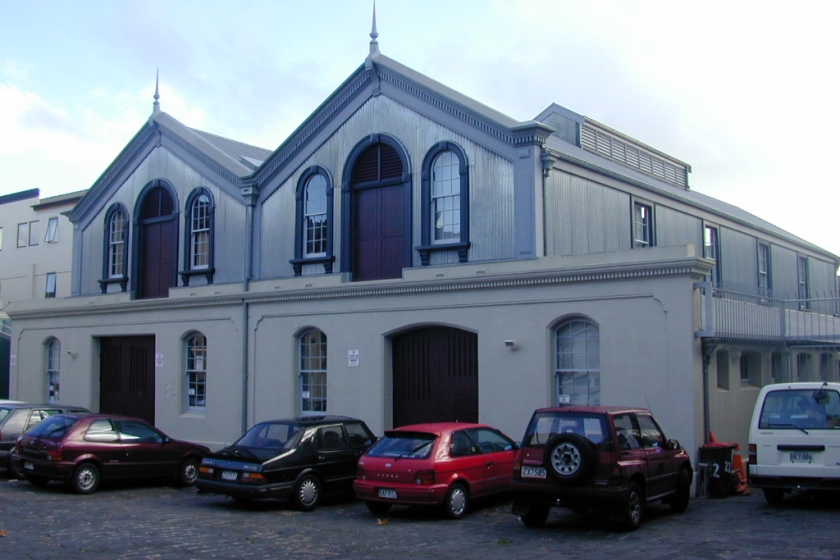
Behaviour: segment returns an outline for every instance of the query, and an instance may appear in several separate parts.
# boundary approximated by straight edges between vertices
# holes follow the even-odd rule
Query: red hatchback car
[[[447,516],[457,520],[465,515],[470,499],[506,491],[511,480],[517,447],[513,440],[498,430],[487,425],[466,423],[429,423],[406,426],[390,430],[359,459],[354,489],[357,497],[364,500],[369,510],[375,513],[386,513],[393,504],[416,505],[440,505]]]
[[[196,480],[200,462],[209,449],[201,445],[172,439],[153,426],[138,418],[115,415],[93,414],[88,415],[58,414],[46,418],[18,439],[10,461],[14,471],[34,485],[46,485],[51,479],[69,484],[74,492],[82,494],[92,493],[97,489],[101,480],[168,478],[184,486],[192,486]]]

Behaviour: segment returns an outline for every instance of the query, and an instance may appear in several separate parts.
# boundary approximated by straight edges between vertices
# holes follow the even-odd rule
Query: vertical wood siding
[[[655,238],[656,246],[670,246],[692,244],[697,248],[698,254],[702,254],[703,242],[703,227],[702,220],[696,217],[662,205],[655,205]]]
[[[738,283],[747,286],[758,286],[757,257],[757,244],[756,237],[722,226],[719,230],[720,242],[721,264],[722,281]]]

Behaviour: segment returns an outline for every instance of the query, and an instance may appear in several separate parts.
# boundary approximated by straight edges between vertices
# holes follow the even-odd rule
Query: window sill
[[[189,279],[193,276],[204,275],[207,281],[207,285],[213,284],[213,279],[215,271],[215,268],[208,268],[204,269],[201,269],[185,271],[181,271],[178,273],[181,277],[183,287],[189,286]]]
[[[123,278],[103,279],[98,280],[100,287],[101,291],[103,294],[107,293],[107,289],[108,285],[113,284],[119,284],[122,292],[127,292],[128,277]]]
[[[309,264],[323,264],[325,273],[328,274],[332,273],[333,265],[335,259],[335,255],[324,255],[326,256],[314,257],[307,257],[292,259],[288,262],[292,264],[295,276],[301,276],[303,266]]]
[[[469,241],[464,242],[460,242],[443,244],[425,245],[415,247],[421,257],[421,266],[428,266],[430,255],[435,252],[448,251],[457,251],[459,256],[459,262],[464,263],[468,262],[468,251],[471,245]]]
[[[206,419],[206,409],[194,409],[190,408],[180,415],[181,418],[194,419]]]

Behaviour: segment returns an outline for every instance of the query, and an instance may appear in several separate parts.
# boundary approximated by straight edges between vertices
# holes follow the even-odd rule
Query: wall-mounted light
[[[77,357],[77,353],[75,351],[71,350],[67,350],[67,354],[71,357],[75,359]]]
[[[518,350],[518,345],[517,341],[513,340],[505,340],[504,343],[506,347],[513,351],[514,351]]]

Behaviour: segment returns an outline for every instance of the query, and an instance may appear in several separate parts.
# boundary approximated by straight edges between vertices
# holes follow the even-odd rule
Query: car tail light
[[[357,465],[357,479],[361,480],[365,480],[366,478],[365,470],[364,466],[360,463],[358,464]]]
[[[53,450],[49,450],[47,453],[47,461],[54,461],[58,462],[62,461],[62,453],[61,449],[57,449]]]
[[[418,470],[415,475],[414,483],[420,485],[433,485],[435,482],[435,470]]]
[[[757,446],[753,443],[748,443],[748,462],[751,466],[757,464]]]
[[[522,463],[522,459],[521,454],[517,454],[513,464],[513,476],[516,478],[520,478]]]
[[[242,473],[241,478],[242,482],[249,483],[265,483],[266,479],[264,475],[260,473],[249,473],[245,472],[247,473]]]

